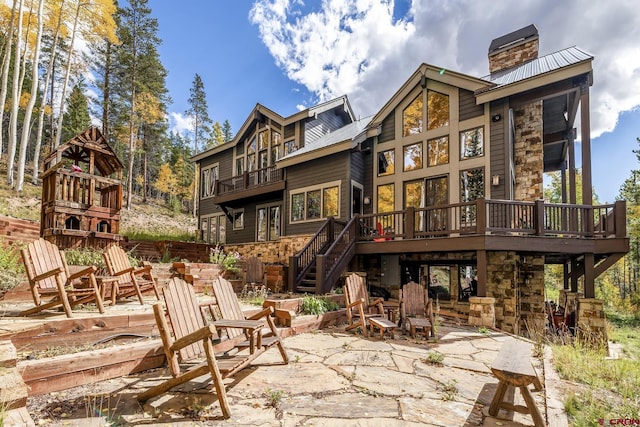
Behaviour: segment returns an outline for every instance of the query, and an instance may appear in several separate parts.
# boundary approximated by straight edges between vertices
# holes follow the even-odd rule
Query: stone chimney
[[[491,74],[506,69],[513,67],[537,58],[538,57],[539,43],[538,30],[533,24],[497,38],[492,41],[488,51],[489,61],[489,70]]]

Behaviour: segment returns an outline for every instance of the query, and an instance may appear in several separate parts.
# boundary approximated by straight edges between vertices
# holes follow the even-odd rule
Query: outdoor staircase
[[[304,248],[296,255],[290,258],[290,281],[293,285],[293,292],[298,293],[323,294],[328,293],[338,280],[347,267],[354,255],[358,223],[356,216],[345,224],[330,218],[324,223]]]

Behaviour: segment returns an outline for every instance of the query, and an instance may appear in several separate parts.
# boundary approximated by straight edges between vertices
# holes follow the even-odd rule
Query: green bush
[[[0,291],[4,291],[12,289],[19,283],[24,273],[24,267],[19,252],[19,248],[15,245],[10,245],[6,246],[0,241]]]
[[[303,299],[300,310],[302,314],[319,315],[330,311],[334,311],[339,309],[339,305],[333,301],[325,297],[305,296]]]

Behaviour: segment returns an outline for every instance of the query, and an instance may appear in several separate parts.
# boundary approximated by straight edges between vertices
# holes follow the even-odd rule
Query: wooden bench
[[[531,361],[531,344],[521,340],[511,339],[504,343],[490,369],[499,381],[498,387],[490,405],[489,414],[493,416],[497,415],[499,410],[503,409],[531,415],[535,426],[544,427],[546,424],[528,388],[529,384],[534,384],[534,389],[538,391],[543,388]],[[509,386],[519,388],[527,406],[517,405],[504,401],[505,394]]]

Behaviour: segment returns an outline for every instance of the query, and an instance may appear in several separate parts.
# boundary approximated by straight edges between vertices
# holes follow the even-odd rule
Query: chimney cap
[[[538,38],[538,29],[532,24],[515,31],[492,40],[489,49],[489,56],[497,51],[511,46],[531,39]]]

